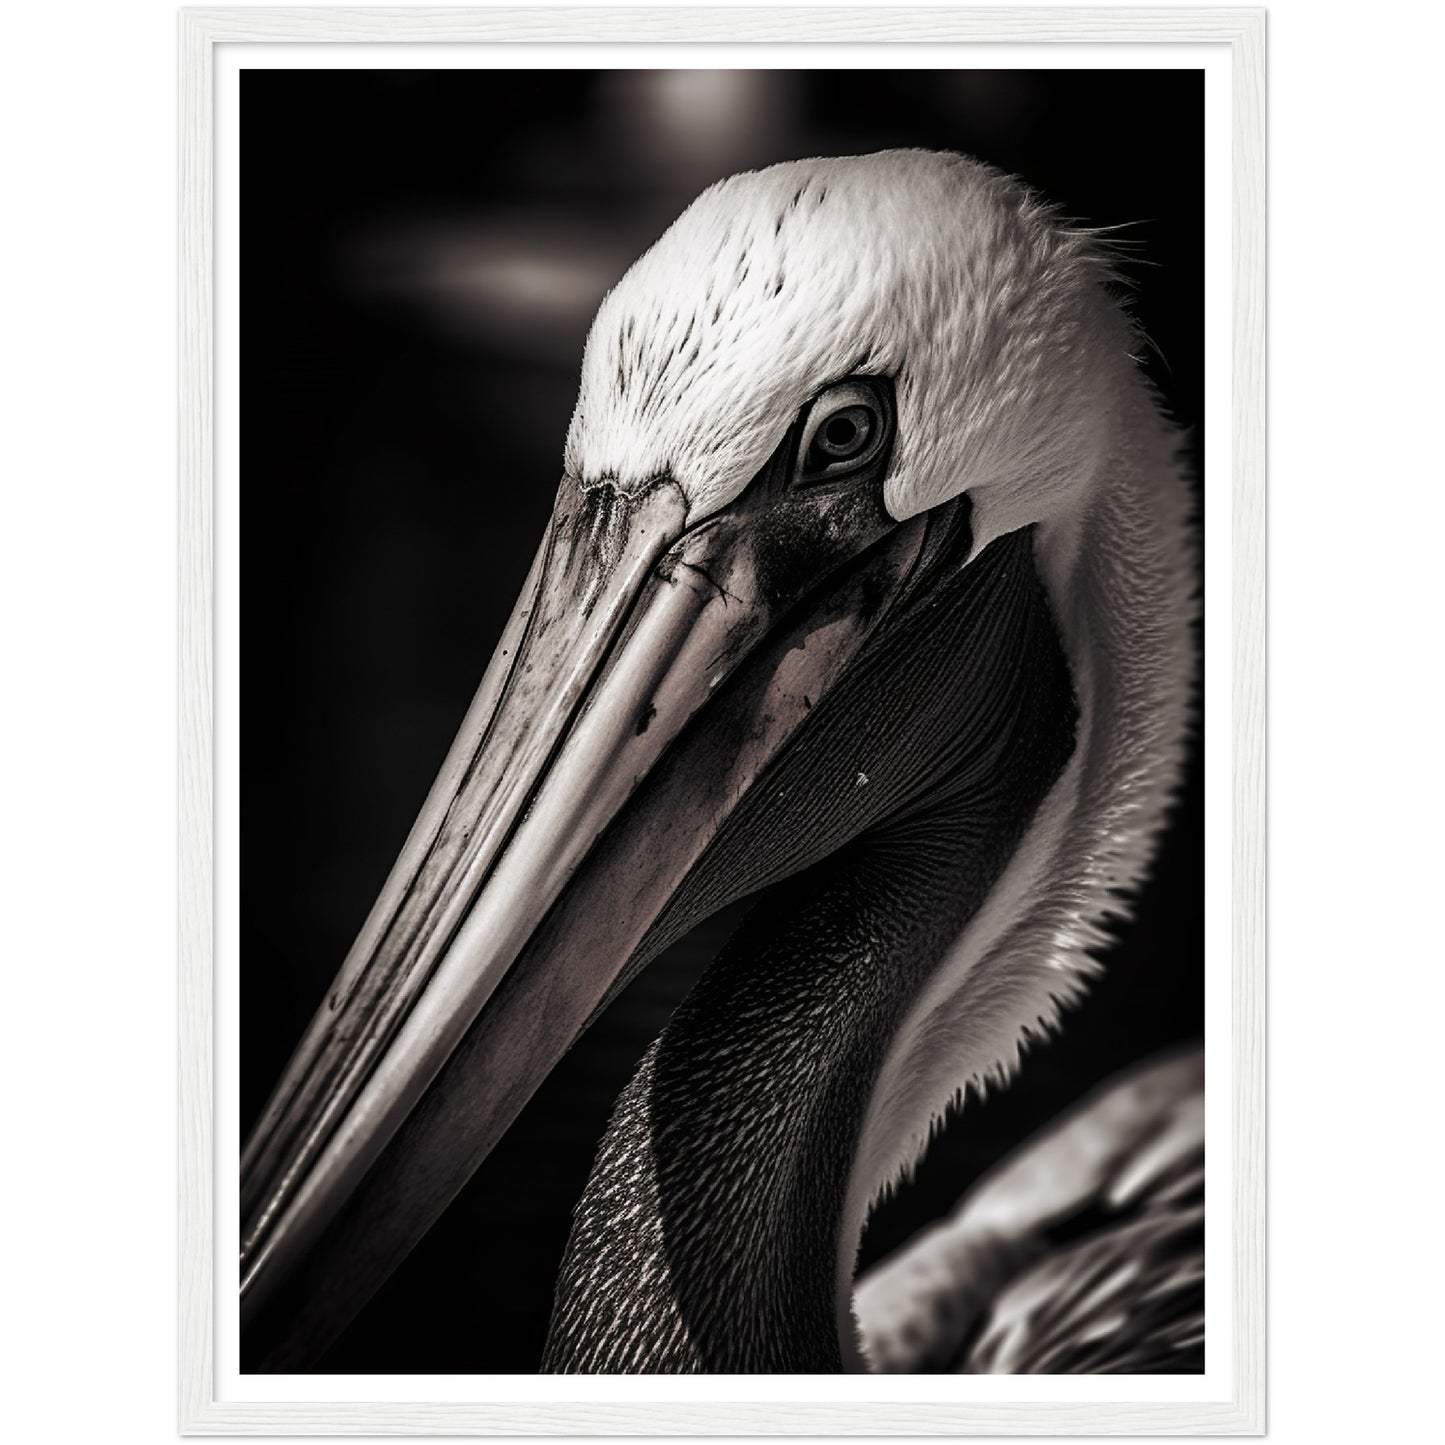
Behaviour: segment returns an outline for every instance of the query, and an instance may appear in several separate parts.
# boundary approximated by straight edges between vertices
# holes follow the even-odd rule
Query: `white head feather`
[[[625,489],[669,473],[689,496],[691,520],[708,515],[741,494],[811,395],[850,374],[889,375],[896,381],[899,429],[884,501],[899,521],[967,490],[977,545],[1054,513],[1095,471],[1107,443],[1114,366],[1128,359],[1128,326],[1106,294],[1107,260],[1089,234],[1066,228],[1020,184],[962,155],[896,150],[867,156],[797,161],[725,179],[702,194],[606,297],[590,331],[566,453],[567,471],[585,481],[608,477]]]

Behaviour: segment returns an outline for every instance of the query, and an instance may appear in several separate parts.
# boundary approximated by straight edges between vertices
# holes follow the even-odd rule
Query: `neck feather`
[[[1062,1009],[1081,993],[1145,877],[1180,774],[1193,706],[1198,575],[1188,487],[1179,459],[1179,439],[1140,378],[1120,388],[1112,447],[1087,492],[1089,504],[1036,529],[1035,558],[1074,684],[1078,713],[1076,750],[1040,805],[999,880],[912,1000],[875,1084],[850,1180],[837,1285],[840,1300],[847,1300],[862,1227],[875,1200],[909,1173],[945,1112],[962,1104],[967,1091],[1004,1084],[1029,1040],[1056,1027]]]
[[[766,781],[771,796],[814,795],[799,780],[829,778],[855,798],[863,787],[880,790],[867,826],[828,858],[770,891],[674,1016],[619,1101],[579,1208],[561,1273],[544,1368],[570,1371],[829,1372],[854,1364],[851,1329],[838,1318],[838,1260],[847,1250],[847,1190],[877,1078],[917,991],[992,889],[1074,746],[1071,686],[1025,532],[998,540],[971,564],[936,575],[810,721],[805,744],[784,757]]]

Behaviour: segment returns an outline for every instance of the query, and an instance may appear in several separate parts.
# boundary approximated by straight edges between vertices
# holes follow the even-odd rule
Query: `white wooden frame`
[[[186,1434],[760,1435],[1125,1434],[1264,1433],[1264,1119],[1265,1119],[1265,13],[1260,9],[186,9],[180,13],[180,1427]],[[213,48],[218,42],[817,41],[821,14],[831,41],[1227,44],[1232,50],[1233,1400],[1179,1403],[998,1402],[881,1404],[231,1403],[214,1396],[213,778]]]

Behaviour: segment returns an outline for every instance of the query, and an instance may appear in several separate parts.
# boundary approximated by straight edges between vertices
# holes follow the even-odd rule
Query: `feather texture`
[[[1135,362],[1139,339],[1118,298],[1106,244],[1064,222],[1019,183],[965,157],[910,151],[793,163],[731,178],[706,191],[606,297],[590,333],[566,453],[568,475],[634,492],[666,474],[679,484],[693,522],[732,502],[775,449],[809,396],[853,373],[892,377],[897,399],[897,438],[884,488],[884,506],[899,521],[964,496],[970,509],[971,569],[996,541],[1028,530],[1031,557],[1073,686],[1076,744],[980,903],[923,970],[869,1072],[870,1091],[852,1131],[840,1226],[831,1230],[838,1335],[847,1360],[856,1246],[872,1203],[908,1174],[944,1115],[970,1092],[1006,1081],[1027,1038],[1051,1028],[1096,967],[1094,956],[1145,877],[1180,772],[1192,707],[1197,572],[1177,436]],[[1008,1319],[1035,1318],[1040,1278],[1013,1277],[1012,1309],[978,1345],[978,1363],[1061,1361],[1059,1340],[1026,1361]],[[601,1229],[608,1209],[636,1222],[659,1202],[618,1203],[619,1176],[659,1183],[621,1140],[618,1169],[593,1176],[611,1204],[584,1201],[578,1228]],[[647,1128],[651,1060],[619,1108],[613,1131]],[[1057,1278],[1092,1279],[1100,1258],[1076,1254]],[[690,1368],[706,1367],[685,1328],[672,1338]],[[607,1305],[571,1296],[572,1322]],[[1165,1228],[1147,1237],[1163,1256],[1178,1235]],[[573,1278],[592,1264],[579,1250]]]
[[[1103,286],[1113,274],[1108,248],[1087,231],[1066,226],[1022,184],[962,155],[894,150],[865,156],[798,161],[728,178],[702,194],[604,299],[589,335],[565,456],[566,470],[585,481],[607,477],[628,488],[668,473],[687,491],[692,519],[708,515],[735,498],[778,444],[804,399],[848,374],[887,374],[896,379],[900,437],[884,496],[890,513],[901,521],[965,491],[973,498],[976,546],[1052,513],[1095,472],[1107,449],[1114,375],[1129,362],[1132,332]]]
[[[881,1372],[1038,1373],[1127,1373],[1196,1371],[1203,1368],[1204,1078],[1202,1052],[1191,1050],[1144,1063],[1105,1084],[1091,1097],[1016,1151],[964,1198],[946,1220],[926,1230],[860,1280],[854,1301],[870,1365]]]

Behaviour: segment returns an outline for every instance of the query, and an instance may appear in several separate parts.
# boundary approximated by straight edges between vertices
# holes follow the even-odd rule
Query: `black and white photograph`
[[[430,6],[77,0],[7,10],[0,439],[5,1021],[5,1439],[112,1445],[191,1439],[837,1440],[1263,1437],[1278,1445],[1406,1445],[1438,1435],[1438,875],[1440,870],[1438,356],[1445,294],[1431,265],[1440,13],[1421,5],[1276,0],[1268,7],[564,0]]]
[[[1204,72],[1192,69],[294,70],[247,69],[240,77],[240,1368],[252,1373],[1198,1375],[1208,1359],[1204,1071]]]

